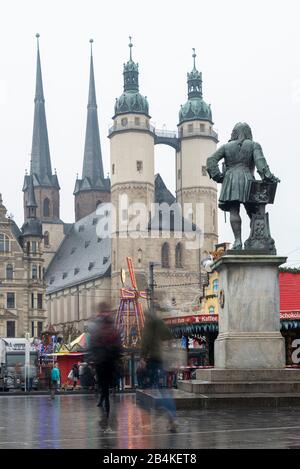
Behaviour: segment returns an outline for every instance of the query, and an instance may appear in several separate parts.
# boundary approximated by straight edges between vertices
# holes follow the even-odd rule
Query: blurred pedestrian
[[[72,383],[73,381],[73,385],[71,389],[74,390],[77,384],[79,377],[79,369],[77,364],[73,364],[72,368],[69,373],[68,376],[68,381],[69,379]]]
[[[98,386],[100,389],[100,398],[98,404],[103,416],[101,423],[107,426],[107,431],[112,430],[108,427],[110,411],[109,388],[115,385],[115,378],[118,371],[121,355],[121,342],[119,333],[115,327],[109,305],[106,303],[100,303],[98,306],[98,313],[90,328],[90,350],[91,360],[95,365]]]
[[[55,393],[58,387],[58,385],[60,381],[60,372],[57,363],[56,363],[52,369],[51,372],[51,377],[50,392],[51,398],[54,399],[55,397]]]
[[[155,312],[151,313],[147,312],[141,343],[141,358],[145,360],[147,372],[148,374],[150,387],[158,390],[162,399],[163,407],[167,413],[169,421],[168,429],[174,433],[177,429],[177,425],[176,408],[174,400],[169,390],[160,390],[160,378],[164,376],[165,374],[163,359],[163,353],[164,343],[171,341],[172,337],[170,330],[162,319],[158,318]]]

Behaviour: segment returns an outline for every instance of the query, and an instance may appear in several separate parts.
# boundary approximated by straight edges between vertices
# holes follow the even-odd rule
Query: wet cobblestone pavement
[[[105,433],[99,424],[100,413],[96,405],[96,398],[91,395],[56,396],[54,401],[49,400],[49,396],[0,396],[1,417],[0,424],[0,449],[25,448],[47,449],[70,448],[137,449],[141,448],[148,449],[153,448],[157,449],[246,448],[300,448],[300,408],[260,409],[187,410],[178,410],[178,428],[177,433],[168,432],[166,416],[161,411],[146,410],[136,405],[134,393],[112,396],[111,433]]]

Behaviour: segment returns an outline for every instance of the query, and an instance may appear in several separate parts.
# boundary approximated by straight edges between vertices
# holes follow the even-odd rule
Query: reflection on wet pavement
[[[107,449],[120,448],[138,449],[163,448],[187,449],[206,448],[300,448],[300,408],[262,409],[186,410],[178,410],[178,433],[170,433],[167,429],[167,419],[163,412],[156,410],[147,410],[136,405],[134,394],[115,395],[112,399],[111,431],[105,433],[99,423],[100,416],[95,397],[90,395],[75,395],[57,396],[53,402],[46,396],[0,396],[1,415],[0,430],[0,448],[103,448]]]

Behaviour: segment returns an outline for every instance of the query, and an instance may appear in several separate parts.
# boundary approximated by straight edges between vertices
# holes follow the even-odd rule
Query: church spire
[[[124,66],[123,74],[124,78],[124,92],[132,91],[133,92],[138,92],[139,90],[138,75],[139,75],[138,66],[132,59],[132,49],[133,45],[132,42],[132,38],[133,37],[129,36],[130,41],[128,46],[129,46],[130,53],[129,60]]]
[[[41,65],[39,45],[39,34],[36,34],[37,42],[37,55],[36,78],[36,83],[34,105],[34,119],[31,156],[32,160],[32,172],[35,179],[35,185],[48,186],[57,186],[56,181],[53,180],[50,155],[47,126],[45,108],[45,102],[43,88]]]
[[[188,97],[189,99],[194,98],[202,98],[202,73],[197,70],[196,65],[196,57],[195,48],[193,48],[193,68],[192,72],[187,74],[188,92]]]
[[[102,158],[99,129],[97,107],[95,85],[93,59],[92,44],[94,40],[90,40],[91,45],[90,68],[88,103],[87,110],[88,108],[85,140],[84,157],[82,176],[82,180],[88,178],[91,188],[98,187],[103,187],[104,181],[103,183],[104,178]]]

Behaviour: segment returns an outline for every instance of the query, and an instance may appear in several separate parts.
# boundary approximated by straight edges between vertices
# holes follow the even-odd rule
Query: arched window
[[[161,253],[161,263],[163,268],[168,268],[170,267],[169,258],[169,245],[168,243],[164,243],[162,246]]]
[[[29,240],[26,244],[26,254],[29,255],[30,253],[30,244]]]
[[[215,309],[212,305],[210,308],[209,306],[209,314],[215,314]]]
[[[33,264],[32,267],[32,279],[37,279],[38,275],[38,272],[37,265]]]
[[[7,264],[6,269],[6,279],[8,280],[12,280],[13,278],[13,265],[11,264]]]
[[[9,250],[9,237],[5,234],[1,233],[0,236],[0,252],[8,252]]]
[[[219,287],[219,283],[218,279],[217,279],[213,281],[213,291],[215,295],[218,291]]]
[[[47,230],[44,234],[44,246],[47,247],[48,247],[50,243],[49,233]]]
[[[175,262],[176,268],[182,268],[183,266],[183,248],[182,243],[178,243],[176,246],[175,255]]]
[[[43,204],[43,216],[48,217],[50,216],[50,200],[47,198],[45,198]]]
[[[141,266],[143,254],[142,249],[138,249],[138,265]]]

